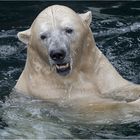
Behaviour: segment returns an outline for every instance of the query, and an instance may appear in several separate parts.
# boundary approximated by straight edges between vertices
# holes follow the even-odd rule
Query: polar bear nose
[[[57,62],[57,61],[61,61],[65,58],[66,54],[67,53],[63,50],[62,49],[58,50],[52,50],[50,51],[50,55],[51,59]]]

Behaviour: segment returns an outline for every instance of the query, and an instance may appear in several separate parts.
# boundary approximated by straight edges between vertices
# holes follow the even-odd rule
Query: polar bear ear
[[[27,30],[19,32],[17,35],[19,40],[26,44],[30,43],[29,42],[29,38],[30,40],[31,33],[30,29],[27,29]]]
[[[87,12],[83,14],[79,14],[79,15],[85,23],[89,26],[91,24],[92,20],[92,12],[90,11]]]

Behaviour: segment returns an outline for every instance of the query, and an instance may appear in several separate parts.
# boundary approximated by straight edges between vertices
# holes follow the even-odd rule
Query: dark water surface
[[[100,49],[106,56],[116,68],[123,77],[135,83],[140,84],[140,2],[75,2],[77,1],[69,2],[42,2],[25,2],[0,2],[0,101],[4,103],[5,97],[9,95],[24,67],[26,56],[26,49],[24,45],[18,40],[16,35],[18,31],[24,30],[28,28],[39,13],[41,11],[46,7],[53,4],[62,4],[70,7],[77,12],[84,12],[91,10],[93,14],[93,20],[91,26],[97,45]],[[40,105],[40,101],[36,102],[32,100],[20,98],[18,104],[12,104],[6,103],[3,108],[0,105],[0,138],[6,139],[9,138],[56,138],[92,138],[90,139],[99,138],[140,138],[140,122],[126,123],[117,124],[99,125],[87,123],[79,122],[73,123],[69,123],[63,118],[61,113],[53,106],[48,103],[48,107],[44,104]],[[47,108],[45,110],[42,108]]]

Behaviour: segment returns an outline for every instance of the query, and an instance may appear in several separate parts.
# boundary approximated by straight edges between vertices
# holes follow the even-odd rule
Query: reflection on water
[[[139,110],[135,109],[135,118],[127,107],[127,118],[122,121],[120,115],[120,122],[114,124],[110,123],[102,124],[103,122],[102,116],[95,116],[102,121],[102,123],[92,122],[88,120],[83,121],[84,116],[81,114],[71,113],[70,107],[56,105],[48,102],[43,102],[39,100],[26,97],[16,97],[5,103],[1,103],[5,101],[5,97],[10,93],[16,82],[24,66],[26,57],[26,46],[19,42],[16,36],[17,32],[25,29],[29,27],[33,20],[41,10],[50,5],[57,3],[55,2],[0,2],[0,19],[1,17],[0,26],[0,96],[1,100],[0,104],[0,137],[5,139],[12,138],[62,138],[140,138]],[[78,12],[83,12],[89,10],[91,10],[93,14],[93,21],[91,26],[97,45],[121,74],[125,78],[136,83],[140,83],[140,38],[139,34],[140,30],[140,2],[67,2],[56,2],[69,6]],[[120,114],[123,115],[123,110]]]

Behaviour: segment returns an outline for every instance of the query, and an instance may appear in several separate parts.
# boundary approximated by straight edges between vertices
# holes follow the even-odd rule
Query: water
[[[135,83],[140,84],[140,8],[140,2],[73,2],[40,2],[0,2],[0,74],[0,137],[3,139],[14,138],[12,139],[25,138],[39,139],[44,138],[88,138],[92,139],[97,138],[131,138],[140,139],[140,132],[139,109],[135,109],[134,116],[126,106],[127,117],[124,120],[120,117],[124,115],[123,109],[118,120],[114,124],[110,119],[103,123],[103,118],[98,113],[94,117],[100,118],[100,122],[88,120],[84,120],[85,115],[78,113],[72,113],[70,106],[59,106],[50,102],[41,101],[37,99],[33,99],[29,97],[16,96],[11,94],[10,93],[16,82],[24,67],[26,56],[26,46],[20,42],[18,40],[16,36],[17,32],[28,28],[34,19],[42,9],[52,4],[63,4],[72,8],[78,12],[84,12],[88,10],[91,10],[93,14],[93,21],[91,25],[96,42],[97,45],[124,78]],[[12,95],[11,99],[5,102],[9,95]],[[89,117],[93,117],[89,113]]]

